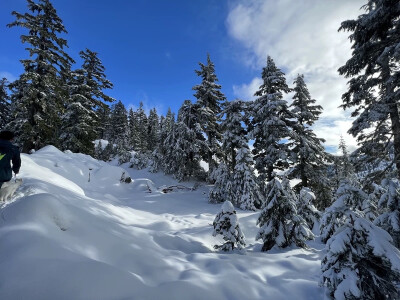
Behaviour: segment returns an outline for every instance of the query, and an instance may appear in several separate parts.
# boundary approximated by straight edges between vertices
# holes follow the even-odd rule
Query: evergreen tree
[[[298,214],[305,220],[307,224],[310,229],[313,229],[315,225],[319,224],[319,220],[321,216],[320,212],[317,210],[313,204],[315,201],[315,196],[311,190],[309,188],[303,187],[300,191],[299,197],[298,199],[297,206]]]
[[[290,181],[286,175],[282,175],[284,176],[281,176],[281,183],[283,190],[288,196],[290,199],[294,199],[296,203],[298,200],[298,195],[296,194],[291,186]]]
[[[84,74],[82,70],[77,70],[70,77],[70,81],[68,85],[70,89],[70,99],[65,112],[62,118],[61,134],[60,136],[62,149],[68,149],[76,153],[84,153],[90,155],[94,155],[94,145],[93,143],[97,136],[96,123],[97,125],[97,116],[92,107],[90,97],[89,87],[85,83]]]
[[[98,134],[98,138],[106,140],[110,140],[111,138],[112,125],[111,124],[111,111],[109,106],[108,105],[104,105],[98,108],[97,107],[96,114],[97,116],[99,121],[99,125],[97,129]]]
[[[21,61],[24,67],[24,72],[12,87],[17,94],[11,101],[17,101],[12,107],[16,109],[12,113],[15,118],[10,127],[15,128],[19,135],[19,140],[23,142],[23,153],[33,149],[37,150],[47,144],[58,142],[58,127],[60,123],[60,116],[64,106],[65,86],[65,79],[72,63],[74,62],[64,50],[67,45],[67,41],[57,35],[67,33],[55,9],[49,0],[40,0],[36,3],[32,0],[27,0],[29,12],[22,14],[15,11],[11,13],[17,20],[11,23],[7,27],[19,26],[28,29],[28,35],[21,35],[22,42],[30,44],[28,50],[30,58]]]
[[[352,56],[345,65],[339,68],[339,73],[350,79],[348,91],[342,97],[344,109],[354,108],[352,116],[356,117],[349,132],[358,139],[365,156],[376,160],[380,156],[387,155],[391,137],[393,138],[394,154],[392,160],[397,169],[397,176],[400,180],[400,125],[399,100],[400,74],[399,67],[400,50],[398,43],[400,36],[400,7],[397,1],[387,0],[368,0],[367,4],[362,7],[366,11],[356,19],[342,22],[339,30],[351,32],[350,36],[353,51]]]
[[[365,217],[368,221],[374,222],[377,217],[379,213],[378,208],[378,202],[384,192],[384,190],[381,186],[374,183],[373,186],[373,190],[372,192],[368,194],[368,198],[364,201],[362,209]]]
[[[329,240],[327,244],[327,251],[322,260],[322,273],[320,285],[327,287],[327,296],[331,299],[353,299],[374,300],[399,299],[399,291],[395,283],[400,281],[400,252],[391,243],[391,237],[383,230],[375,226],[355,213],[350,213],[346,223],[341,227],[337,231]]]
[[[387,178],[382,181],[381,185],[384,191],[378,203],[379,207],[383,209],[383,213],[375,220],[375,224],[381,227],[385,230],[392,236],[395,246],[400,249],[400,187],[399,183]]]
[[[200,171],[201,149],[206,147],[205,141],[201,129],[198,118],[198,112],[199,106],[196,104],[192,104],[190,100],[185,100],[178,113],[178,119],[174,129],[175,144],[172,150],[172,160],[171,164],[173,165],[172,169],[177,179],[182,180],[190,179],[191,176],[199,173]]]
[[[174,148],[176,143],[175,130],[176,123],[175,122],[175,116],[169,108],[166,116],[161,128],[161,139],[160,146],[157,152],[158,152],[161,159],[161,165],[163,170],[165,174],[171,174],[175,172],[174,157]]]
[[[207,137],[207,147],[206,160],[209,165],[209,175],[212,174],[215,167],[213,156],[220,152],[218,140],[219,142],[221,138],[221,133],[219,123],[221,116],[220,117],[221,109],[221,102],[225,100],[224,94],[220,91],[221,85],[217,84],[218,79],[215,73],[215,67],[208,53],[207,58],[207,64],[199,63],[200,67],[200,70],[195,70],[196,74],[202,78],[201,84],[194,86],[192,89],[196,91],[194,95],[197,99],[197,103],[200,107],[199,113],[200,113],[199,119],[203,130]]]
[[[213,223],[214,231],[212,236],[222,235],[225,242],[223,245],[215,245],[214,248],[216,249],[220,249],[223,251],[231,251],[236,248],[240,250],[246,246],[245,239],[240,227],[236,213],[232,204],[230,201],[225,201],[222,206],[220,211],[217,215]]]
[[[313,183],[319,182],[322,177],[326,177],[325,169],[327,160],[329,162],[329,156],[326,152],[322,144],[325,140],[317,137],[311,127],[322,112],[322,107],[319,105],[315,105],[316,100],[312,99],[304,80],[304,75],[298,75],[294,82],[295,86],[292,106],[292,112],[297,120],[297,124],[293,128],[291,144],[291,159],[294,165],[290,170],[289,178],[301,178],[301,187],[311,187]]]
[[[266,191],[266,202],[257,222],[260,227],[255,240],[262,239],[263,242],[262,251],[269,251],[275,244],[279,247],[284,248],[294,244],[300,247],[306,247],[305,242],[314,238],[314,236],[303,218],[299,216],[296,209],[295,200],[290,198],[288,193],[285,192],[279,180],[275,177],[267,184]]]
[[[9,96],[7,92],[8,86],[8,82],[6,78],[2,78],[0,81],[0,128],[4,128],[9,121],[11,117],[10,114],[10,107]]]
[[[152,152],[156,149],[157,145],[159,142],[160,131],[159,124],[159,117],[155,108],[154,108],[150,110],[150,111],[148,119],[147,140],[147,149]]]
[[[287,93],[291,91],[287,85],[284,72],[277,68],[272,58],[268,56],[266,68],[263,68],[262,75],[263,83],[255,94],[258,98],[254,102],[252,106],[252,120],[250,133],[251,138],[255,139],[253,152],[255,160],[255,167],[258,172],[261,187],[264,188],[265,184],[265,180],[271,181],[274,169],[282,169],[288,167],[288,144],[281,141],[290,136],[290,128],[293,123],[289,120],[292,116],[288,108],[287,103],[283,98],[283,93]]]
[[[339,227],[346,223],[348,218],[348,214],[352,211],[356,212],[362,216],[363,205],[364,201],[368,199],[368,195],[364,192],[352,182],[349,180],[343,180],[340,184],[339,188],[336,193],[336,201],[328,208],[326,210],[322,218],[320,227],[321,233],[320,237],[322,242],[326,243]]]
[[[346,144],[344,140],[343,136],[341,136],[339,145],[339,149],[342,151],[342,155],[339,160],[340,161],[339,172],[339,180],[347,179],[352,180],[356,180],[355,178],[354,169],[349,157]]]
[[[226,164],[222,162],[218,166],[214,171],[215,174],[213,176],[216,180],[212,188],[209,193],[209,203],[220,203],[233,200],[235,197],[232,187],[232,176]]]
[[[140,143],[139,139],[138,127],[136,115],[136,111],[135,113],[132,108],[129,109],[128,118],[129,138],[128,142],[131,149],[137,150]]]
[[[113,84],[106,78],[105,72],[105,68],[101,61],[98,57],[98,53],[90,50],[86,48],[84,51],[80,51],[79,54],[83,61],[82,67],[79,71],[83,76],[87,91],[86,97],[90,103],[91,110],[95,112],[96,116],[93,125],[96,131],[98,137],[104,136],[105,133],[109,133],[110,128],[109,117],[110,115],[108,103],[114,102],[115,99],[105,94],[104,90],[113,88]]]
[[[112,106],[111,115],[112,133],[112,137],[111,142],[117,145],[117,149],[118,155],[121,155],[128,150],[128,118],[126,109],[124,105],[120,100],[114,105]]]
[[[245,105],[245,102],[238,100],[233,101],[224,103],[222,114],[226,117],[221,123],[221,128],[223,133],[222,140],[222,153],[224,153],[226,162],[229,166],[231,172],[233,172],[235,168],[236,164],[236,159],[237,151],[239,147],[240,139],[246,134],[246,130],[243,128],[242,123],[245,119],[243,113]]]
[[[138,151],[143,152],[147,151],[147,146],[148,148],[147,141],[148,134],[147,132],[148,126],[148,122],[146,114],[143,107],[143,103],[141,101],[138,110],[137,108],[136,115],[136,128],[134,129],[138,137],[138,141],[137,148]]]
[[[233,177],[233,190],[235,195],[234,200],[235,205],[239,207],[244,210],[255,210],[261,208],[263,202],[263,198],[261,193],[254,173],[253,164],[253,159],[252,159],[248,144],[248,139],[243,135],[239,137],[237,154],[235,159],[236,161]]]

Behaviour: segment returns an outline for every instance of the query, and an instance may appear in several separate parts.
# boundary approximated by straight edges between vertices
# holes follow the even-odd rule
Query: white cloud
[[[298,73],[303,74],[311,94],[324,109],[321,119],[315,131],[328,135],[327,144],[337,146],[341,133],[344,136],[348,145],[355,145],[354,139],[346,134],[350,124],[349,113],[338,107],[341,103],[341,96],[346,90],[346,84],[347,80],[338,74],[337,69],[344,64],[351,55],[350,44],[348,37],[349,33],[337,31],[342,21],[355,18],[363,12],[359,10],[365,1],[353,0],[322,1],[318,0],[299,1],[287,0],[238,0],[231,8],[226,21],[227,28],[230,36],[244,45],[246,51],[242,56],[244,62],[247,66],[261,70],[265,65],[267,54],[273,58],[277,66],[287,73],[288,84],[291,85]],[[233,87],[235,96],[243,97],[254,94],[258,87],[259,78],[253,78],[250,83],[246,83]]]
[[[257,77],[256,77],[248,84],[234,85],[233,88],[234,95],[240,99],[245,100],[253,100],[255,99],[254,94],[259,88],[260,87],[262,83],[262,79]]]
[[[0,79],[4,78],[8,78],[6,79],[10,82],[12,82],[14,81],[18,78],[9,72],[4,71],[0,71]]]

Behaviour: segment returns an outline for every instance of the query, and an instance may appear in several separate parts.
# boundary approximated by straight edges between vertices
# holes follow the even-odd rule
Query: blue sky
[[[163,115],[170,106],[175,113],[186,98],[194,100],[192,87],[200,82],[194,71],[198,66],[198,62],[205,62],[207,53],[211,55],[223,91],[230,101],[236,98],[251,99],[261,82],[260,75],[268,54],[272,56],[278,66],[286,72],[289,86],[299,72],[304,74],[311,94],[325,110],[315,128],[316,133],[327,140],[326,145],[327,149],[336,149],[341,133],[351,149],[357,144],[346,132],[351,124],[349,113],[337,108],[341,103],[340,97],[346,90],[346,80],[338,75],[337,70],[350,56],[350,44],[347,39],[348,33],[337,33],[341,21],[359,16],[361,5],[366,1],[356,0],[301,0],[151,0],[52,0],[53,4],[67,29],[68,53],[80,64],[78,52],[86,48],[97,52],[105,67],[107,76],[114,84],[114,89],[108,94],[123,102],[128,107],[137,107],[140,101],[144,102],[146,108],[156,107]],[[19,59],[28,58],[19,37],[24,30],[17,28],[7,28],[6,25],[15,19],[10,15],[13,10],[26,12],[26,0],[0,0],[0,7],[0,75],[13,80],[23,71]]]
[[[86,48],[96,51],[106,68],[106,75],[114,84],[114,89],[108,93],[126,105],[138,106],[139,101],[143,101],[147,107],[157,106],[164,114],[169,106],[176,112],[184,99],[193,99],[192,86],[200,82],[194,71],[200,61],[205,62],[208,51],[216,66],[216,71],[224,92],[230,100],[234,97],[232,85],[246,81],[249,76],[255,76],[260,72],[245,67],[234,58],[239,52],[234,49],[242,47],[228,36],[225,24],[229,3],[217,0],[196,1],[176,0],[172,1],[84,0],[53,0],[52,2],[63,21],[68,33],[65,37],[68,41],[68,53],[80,64],[78,52]],[[21,31],[16,28],[6,28],[6,24],[12,21],[11,11],[26,12],[26,0],[0,0],[0,12],[2,44],[8,46],[0,49],[1,71],[10,73],[15,77],[23,71],[19,59],[28,57],[19,39]]]

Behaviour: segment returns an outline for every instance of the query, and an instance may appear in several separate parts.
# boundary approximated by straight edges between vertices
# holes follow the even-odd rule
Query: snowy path
[[[259,243],[253,240],[257,232],[256,221],[258,213],[239,211],[238,217],[248,244],[246,255],[218,253],[213,250],[213,245],[222,240],[212,237],[212,222],[220,207],[207,203],[206,195],[209,187],[203,186],[195,191],[180,191],[164,194],[157,190],[159,186],[177,184],[174,180],[166,176],[130,169],[126,169],[134,180],[132,184],[120,184],[119,179],[123,169],[100,162],[81,154],[63,153],[52,147],[47,147],[30,156],[24,155],[21,173],[24,183],[16,200],[0,209],[0,299],[172,299],[298,299],[323,299],[323,291],[318,285],[321,251],[322,246],[314,241],[310,243],[310,251],[294,248],[261,253]],[[87,181],[90,167],[91,181]],[[148,187],[152,188],[152,193],[148,193]]]

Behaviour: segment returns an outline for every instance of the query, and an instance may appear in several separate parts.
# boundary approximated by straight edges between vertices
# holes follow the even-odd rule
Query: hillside
[[[295,247],[283,250],[275,249],[267,253],[260,252],[261,244],[255,241],[258,212],[238,211],[239,221],[247,241],[246,254],[216,252],[212,247],[222,239],[212,236],[212,223],[221,206],[209,204],[207,198],[209,187],[204,185],[194,191],[177,190],[164,194],[159,187],[178,184],[171,178],[163,175],[150,173],[145,170],[125,169],[102,162],[82,154],[64,153],[53,147],[48,146],[31,155],[22,155],[22,167],[20,176],[25,181],[18,191],[14,200],[3,205],[0,211],[0,299],[76,299],[118,300],[127,299],[275,299],[323,299],[323,289],[318,286],[320,271],[320,259],[323,246],[317,242],[309,242],[310,250],[299,249]],[[123,171],[127,171],[134,181],[129,184],[119,183]],[[190,187],[194,183],[184,183]]]

